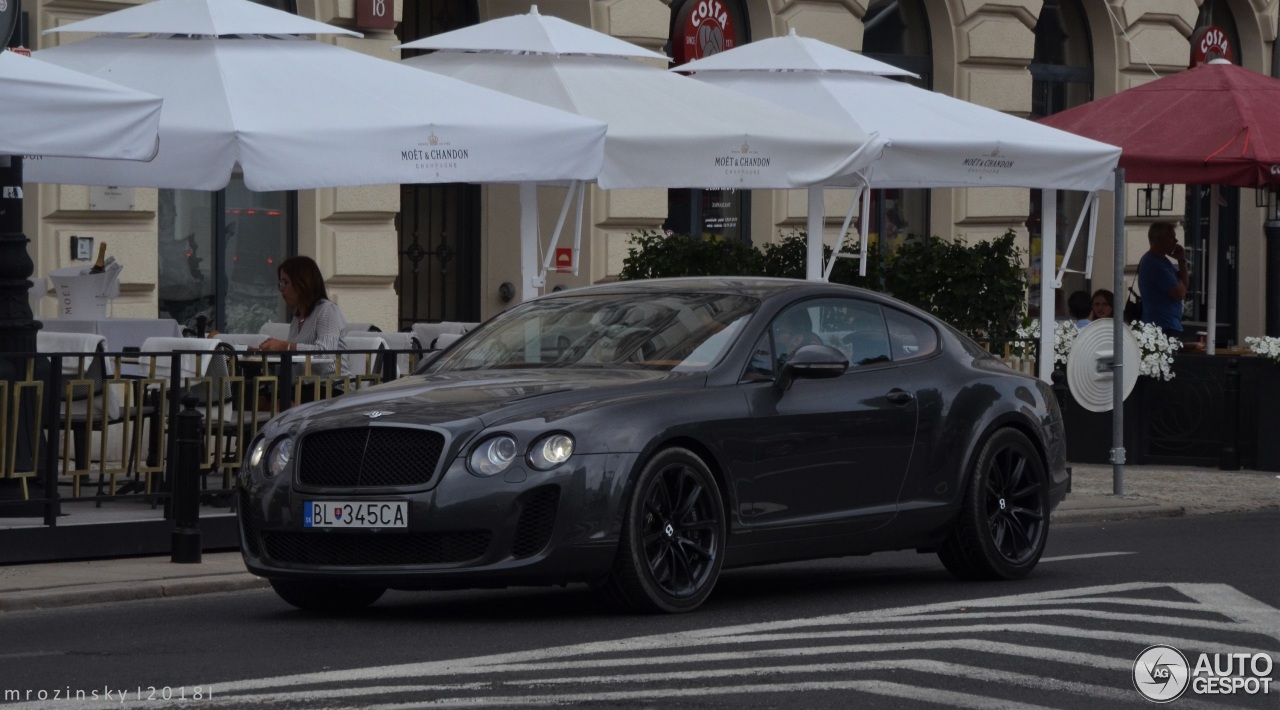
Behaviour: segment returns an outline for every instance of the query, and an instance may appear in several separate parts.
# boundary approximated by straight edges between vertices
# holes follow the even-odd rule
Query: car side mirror
[[[782,391],[788,390],[795,379],[820,379],[837,377],[845,373],[849,365],[848,360],[841,351],[831,346],[814,344],[803,346],[797,349],[783,366],[775,384]]]

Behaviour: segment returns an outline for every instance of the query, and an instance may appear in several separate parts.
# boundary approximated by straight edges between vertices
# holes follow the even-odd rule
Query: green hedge
[[[980,339],[1011,337],[1021,322],[1025,307],[1026,280],[1012,229],[993,241],[968,245],[962,238],[948,243],[937,236],[907,242],[883,262],[875,249],[869,254],[867,277],[859,276],[857,259],[838,259],[829,280],[881,291],[931,312],[961,330]],[[624,280],[697,275],[751,275],[805,278],[806,234],[796,230],[759,249],[738,241],[700,239],[645,230],[633,235],[620,277]],[[824,261],[830,258],[831,250],[824,246]]]

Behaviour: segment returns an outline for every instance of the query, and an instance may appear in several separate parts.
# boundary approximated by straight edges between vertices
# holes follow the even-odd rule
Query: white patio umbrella
[[[433,49],[435,53],[403,60],[407,64],[608,123],[604,165],[596,181],[601,188],[711,188],[732,189],[797,188],[862,171],[881,153],[881,140],[856,128],[840,127],[742,94],[710,87],[636,60],[656,59],[668,61],[666,56],[555,17],[539,15],[535,5],[528,14],[501,18],[401,45],[401,49]],[[526,255],[537,251],[536,219],[528,214],[522,221],[522,242]],[[526,296],[543,280],[540,273],[532,283],[526,271]]]
[[[835,46],[792,35],[758,41],[680,66],[679,71],[691,71],[696,80],[800,110],[839,125],[876,132],[889,142],[882,156],[865,174],[871,188],[1002,187],[1035,188],[1045,190],[1042,217],[1045,274],[1041,280],[1042,352],[1052,352],[1053,297],[1050,290],[1061,276],[1048,274],[1055,262],[1056,190],[1100,191],[1114,189],[1114,173],[1121,149],[880,75],[876,62]],[[821,187],[811,188],[809,224],[810,255],[821,255],[822,213]],[[781,61],[772,69],[767,68],[769,56],[796,57],[806,54],[822,58],[811,67],[793,59]],[[824,278],[813,258],[808,265],[810,278]],[[829,186],[853,186],[858,184],[837,178],[823,182]],[[1042,377],[1048,379],[1051,360],[1042,361]],[[862,240],[864,268],[867,239]]]
[[[37,182],[212,190],[224,188],[237,168],[250,190],[261,191],[394,183],[555,181],[595,177],[601,166],[604,125],[440,76],[413,71],[396,63],[294,35],[355,33],[242,0],[159,0],[49,31],[117,33],[35,52],[37,59],[91,74],[164,97],[159,155],[149,164],[52,158],[32,162],[27,179]],[[153,33],[143,36],[125,36],[121,33]]]
[[[402,45],[401,49],[435,49],[435,53],[403,60],[407,64],[608,123],[604,165],[597,179],[600,188],[795,188],[864,170],[881,151],[880,141],[860,130],[841,127],[742,94],[707,87],[633,58],[668,58],[635,45],[555,17],[539,15],[535,6],[529,14],[502,18]]]
[[[76,156],[90,158],[115,158],[129,160],[148,160],[155,156],[162,100],[158,97],[7,51],[0,51],[0,106],[4,107],[3,127],[0,131],[0,155]]]

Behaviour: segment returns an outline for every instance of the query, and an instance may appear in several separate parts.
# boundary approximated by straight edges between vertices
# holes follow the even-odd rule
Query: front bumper
[[[239,478],[239,515],[242,553],[249,572],[268,578],[363,584],[402,589],[432,589],[591,582],[607,576],[616,554],[625,481],[635,461],[635,454],[576,455],[563,466],[544,472],[518,466],[491,478],[472,475],[461,458],[453,460],[434,485],[403,489],[298,489],[291,472],[275,480],[260,473],[242,471]],[[356,529],[312,528],[303,527],[303,504],[313,500],[407,501],[407,528]]]

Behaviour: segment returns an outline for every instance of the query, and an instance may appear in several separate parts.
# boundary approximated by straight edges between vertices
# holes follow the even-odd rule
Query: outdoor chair
[[[389,349],[395,353],[395,366],[394,379],[413,373],[421,359],[422,347],[414,333],[408,332],[388,333],[381,334]]]
[[[97,451],[99,494],[109,478],[109,490],[114,493],[117,477],[134,471],[139,453],[138,434],[147,413],[144,408],[134,404],[140,401],[136,384],[121,377],[119,357],[108,357],[106,339],[102,335],[38,331],[37,336],[37,352],[59,355],[62,384],[59,392],[54,393],[56,429],[49,432],[52,440],[63,439],[60,458],[62,475],[70,477],[73,497],[80,497],[81,479],[92,475],[91,443],[94,433],[99,433]],[[112,425],[119,425],[121,454],[113,465],[111,454]]]
[[[432,344],[431,350],[442,350],[448,347],[464,336],[460,333],[442,333],[436,337]]]
[[[437,323],[416,323],[411,326],[411,330],[424,350],[435,350],[441,347],[435,343],[438,337],[447,334],[461,336],[477,325],[476,323],[444,321]]]
[[[354,351],[347,355],[342,355],[352,375],[352,388],[358,390],[364,386],[389,381],[386,377],[387,355],[388,345],[382,336],[368,336],[346,335],[344,339],[347,351]]]
[[[235,471],[242,464],[244,444],[270,416],[271,412],[259,411],[257,395],[246,384],[245,378],[238,373],[236,348],[216,338],[150,338],[144,342],[142,362],[146,365],[147,381],[169,407],[170,416],[164,418],[166,426],[183,407],[182,399],[188,395],[194,396],[202,417],[205,445],[201,454],[202,487],[207,488],[207,475],[211,472],[222,472],[222,488],[229,488]],[[180,351],[198,351],[178,356],[177,407],[172,406],[172,398],[162,394],[174,386],[173,357],[160,354]]]

